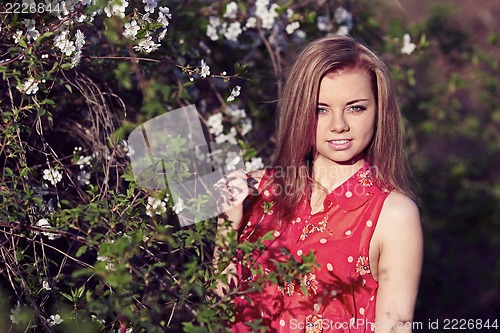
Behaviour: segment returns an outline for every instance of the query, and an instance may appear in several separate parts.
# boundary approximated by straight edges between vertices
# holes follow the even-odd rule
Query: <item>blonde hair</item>
[[[365,159],[378,171],[375,176],[378,184],[384,187],[391,187],[415,199],[410,186],[410,171],[404,151],[404,139],[402,122],[395,92],[388,68],[371,50],[351,37],[334,35],[314,41],[300,52],[290,71],[278,104],[279,116],[277,131],[277,147],[273,165],[274,169],[292,168],[296,174],[275,174],[272,181],[274,185],[287,190],[277,193],[275,211],[280,217],[292,213],[304,194],[304,190],[310,188],[312,181],[312,162],[314,154],[315,138],[317,122],[317,105],[321,80],[327,74],[334,71],[359,68],[366,70],[372,79],[372,85],[377,105],[375,132],[372,140],[365,150]]]

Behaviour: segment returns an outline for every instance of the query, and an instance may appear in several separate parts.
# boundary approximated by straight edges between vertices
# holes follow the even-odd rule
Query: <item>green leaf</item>
[[[37,111],[37,115],[40,117],[44,116],[46,114],[46,110],[42,108],[39,108]]]
[[[60,65],[60,68],[63,70],[68,70],[72,68],[72,64],[70,63],[67,63]]]
[[[50,99],[46,99],[41,102],[40,103],[41,105],[46,104],[53,105],[57,104],[52,100]]]
[[[84,246],[81,246],[78,250],[75,255],[77,257],[79,257],[84,254],[87,250],[87,246],[86,245],[82,245]]]
[[[63,292],[60,292],[60,294],[71,302],[73,302],[73,297],[70,295]]]
[[[147,29],[142,29],[138,31],[136,35],[136,38],[139,39],[144,38],[146,35],[148,31]]]
[[[26,49],[28,48],[28,46],[25,40],[23,39],[25,38],[21,38],[18,40],[18,44],[22,47]]]
[[[54,32],[50,31],[48,31],[37,38],[35,45],[37,45],[37,46],[44,42],[45,40],[53,36],[54,34]]]

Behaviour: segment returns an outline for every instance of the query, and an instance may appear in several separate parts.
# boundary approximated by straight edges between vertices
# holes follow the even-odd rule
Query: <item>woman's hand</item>
[[[240,229],[242,223],[243,213],[243,203],[250,193],[249,181],[250,177],[242,170],[238,170],[230,173],[226,176],[215,183],[214,187],[218,208],[223,218],[232,222],[233,229],[237,231]]]
[[[239,231],[242,225],[243,213],[243,204],[245,200],[252,192],[257,193],[257,187],[258,181],[241,170],[237,170],[230,173],[226,176],[218,181],[214,186],[215,193],[219,211],[221,214],[218,220],[218,227],[216,241],[216,246],[214,251],[213,264],[218,272],[218,262],[222,255],[226,250],[226,246],[225,242],[227,233],[232,230]],[[231,262],[220,272],[227,275],[227,284],[218,279],[215,293],[222,297],[231,286],[236,286],[238,279],[236,274],[237,270],[234,262]],[[232,223],[230,228],[222,228],[222,222],[227,219]],[[264,173],[258,172],[259,176]]]

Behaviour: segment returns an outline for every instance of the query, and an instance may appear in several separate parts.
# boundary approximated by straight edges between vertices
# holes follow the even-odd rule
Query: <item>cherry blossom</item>
[[[51,168],[43,170],[43,179],[48,181],[54,186],[62,180],[62,175],[58,170]]]
[[[201,62],[201,67],[200,76],[203,78],[205,78],[210,75],[210,68],[206,63],[204,59],[202,59]]]
[[[409,55],[415,50],[416,46],[417,45],[413,43],[412,44],[410,35],[407,33],[406,32],[403,36],[403,46],[401,49],[401,53]]]

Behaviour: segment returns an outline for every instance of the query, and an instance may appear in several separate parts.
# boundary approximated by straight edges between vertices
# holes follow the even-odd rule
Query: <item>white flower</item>
[[[165,38],[167,32],[167,28],[166,28],[162,30],[160,34],[159,34],[157,39],[159,43],[160,42]]]
[[[407,33],[406,32],[403,36],[403,47],[401,48],[401,52],[404,54],[410,55],[415,50],[416,46],[417,45],[413,43],[412,44],[410,35]]]
[[[71,66],[72,68],[76,67],[80,64],[82,52],[81,50],[77,50],[77,52],[72,56],[71,61]]]
[[[70,41],[68,37],[69,31],[68,32],[67,30],[62,32],[62,33],[55,37],[54,45],[59,48],[62,52],[69,56],[76,50],[76,48],[73,41]]]
[[[245,26],[248,28],[254,28],[256,27],[257,19],[256,17],[249,17],[247,21]]]
[[[205,78],[210,75],[210,68],[206,63],[204,59],[202,59],[201,62],[201,67],[200,76],[203,78]]]
[[[98,256],[96,259],[99,261],[105,262],[106,264],[105,269],[108,271],[115,271],[116,268],[115,265],[111,259],[105,256]]]
[[[209,128],[209,132],[216,136],[222,133],[223,131],[222,117],[222,113],[218,113],[211,115],[207,120],[207,125]]]
[[[130,21],[132,22],[126,22],[124,25],[125,31],[124,29],[123,36],[132,40],[134,40],[136,39],[136,35],[140,29],[140,26],[137,25],[137,21],[135,20]]]
[[[116,0],[108,2],[108,5],[104,10],[108,17],[115,16],[119,16],[117,17],[124,18],[125,16],[125,10],[128,6],[130,4],[126,1],[122,0]],[[110,2],[113,5],[109,6]]]
[[[151,217],[156,214],[157,215],[161,215],[161,214],[166,212],[166,203],[163,201],[159,199],[152,197],[148,197],[148,203],[146,209],[146,214]]]
[[[93,157],[91,156],[80,156],[78,161],[75,164],[80,166],[80,169],[82,169],[86,166],[91,165],[91,162]],[[80,150],[81,152],[81,149]]]
[[[78,29],[75,35],[76,38],[75,45],[77,49],[81,49],[85,43],[85,36],[83,32],[82,32]]]
[[[18,304],[14,309],[11,309],[11,311],[10,320],[15,324],[19,324],[19,318],[21,310],[20,309]]]
[[[238,9],[237,3],[233,1],[233,2],[228,3],[226,6],[226,10],[223,16],[224,18],[235,19],[237,15]]]
[[[337,24],[341,24],[347,22],[351,22],[352,20],[352,14],[342,7],[338,7],[335,11],[334,15],[334,19]]]
[[[21,30],[17,30],[15,34],[13,36],[14,42],[17,44],[18,43],[20,38],[22,37],[23,33],[23,31]]]
[[[238,107],[235,104],[231,105],[227,108],[227,111],[231,117],[232,122],[236,122],[240,120],[241,119],[246,118],[246,113],[244,109],[238,109]]]
[[[336,32],[336,34],[345,36],[349,34],[349,30],[348,26],[342,25],[340,26],[339,26]]]
[[[270,29],[273,27],[275,19],[278,15],[276,11],[279,7],[280,6],[274,3],[273,3],[269,9],[267,7],[271,1],[267,0],[257,0],[256,3],[256,13],[255,11],[256,16],[260,18],[262,22],[262,28],[265,29]]]
[[[36,226],[42,229],[50,229],[51,226],[47,219],[43,218],[36,223]],[[60,235],[48,232],[43,232],[41,233],[49,239],[49,240],[53,240],[57,239],[61,237]],[[36,235],[37,235],[41,232],[35,231],[32,232]]]
[[[338,29],[336,33],[340,35],[348,35],[353,26],[352,18],[352,14],[342,7],[338,7],[335,11],[334,15],[334,19],[337,24],[338,25],[339,25]]]
[[[224,31],[225,29],[226,28],[221,26],[221,21],[219,17],[211,16],[209,18],[209,24],[207,27],[207,33],[206,31],[207,37],[208,37],[213,41],[215,41],[219,39],[219,35],[221,27]]]
[[[122,140],[122,143],[124,151],[127,153],[127,156],[131,157],[135,152],[132,146],[130,146],[126,140]]]
[[[144,8],[145,11],[150,13],[154,13],[154,10],[157,6],[157,1],[155,0],[143,0],[143,4],[144,3],[146,4]]]
[[[225,160],[225,169],[229,171],[236,170],[237,163],[238,164],[241,160],[241,158],[239,154],[233,151],[229,151]]]
[[[234,22],[230,23],[227,29],[224,34],[225,38],[229,40],[234,41],[236,42],[238,37],[242,32],[241,25],[239,22]]]
[[[147,53],[150,53],[157,50],[161,44],[157,44],[152,41],[152,37],[148,33],[145,38],[140,40],[138,45],[134,46],[134,50],[139,51],[143,51]]]
[[[253,158],[249,161],[245,163],[245,168],[246,172],[249,172],[257,170],[264,168],[264,165],[262,161],[262,158],[258,157],[259,158]]]
[[[326,16],[318,16],[317,19],[317,28],[321,31],[331,31],[333,28],[333,26],[329,17],[325,15]]]
[[[62,175],[59,171],[52,168],[47,169],[43,170],[43,179],[47,180],[48,181],[54,186],[59,182],[62,180]]]
[[[177,214],[178,214],[183,211],[185,207],[184,204],[183,200],[180,198],[178,198],[178,200],[173,207],[173,211]]]
[[[219,38],[216,28],[210,25],[208,25],[206,35],[213,41],[217,41]]]
[[[162,27],[165,28],[170,25],[168,20],[172,18],[172,16],[168,7],[160,7],[159,10],[158,17],[157,21],[162,24]]]
[[[85,5],[89,6],[94,4],[95,0],[81,0],[82,5],[84,5],[85,7]]]
[[[169,7],[159,7],[159,11],[160,11],[159,15],[163,15],[169,19],[172,19],[172,15],[171,15]]]
[[[59,314],[55,314],[57,315],[51,315],[49,319],[48,320],[48,325],[50,326],[54,326],[62,323],[63,321]]]
[[[236,136],[237,134],[236,129],[233,127],[232,126],[229,133],[225,134],[222,133],[218,135],[215,139],[215,142],[218,143],[228,142],[235,145],[237,144]]]
[[[40,35],[40,34],[35,28],[35,20],[31,19],[23,19],[25,27],[27,28],[27,34],[28,40],[36,40]]]
[[[89,173],[84,170],[82,170],[77,177],[77,179],[81,185],[86,185],[90,184],[90,177],[91,177],[90,173]]]
[[[253,128],[251,119],[247,118],[243,119],[242,118],[241,125],[241,135],[245,135],[253,129],[251,128]]]
[[[300,23],[297,21],[291,23],[286,26],[286,32],[289,34],[291,34],[300,27]]]
[[[44,289],[48,291],[49,291],[53,288],[51,288],[49,283],[46,281],[42,281],[42,289]]]
[[[240,86],[235,86],[237,87],[233,88],[230,95],[227,99],[228,102],[234,101],[236,96],[237,98],[240,94],[241,88]]]
[[[288,8],[286,12],[287,18],[288,19],[290,20],[294,14],[294,13],[293,9],[289,8]]]
[[[34,78],[28,78],[22,85],[21,87],[17,87],[18,90],[28,95],[33,94],[34,96],[38,90],[38,82],[35,81]]]

